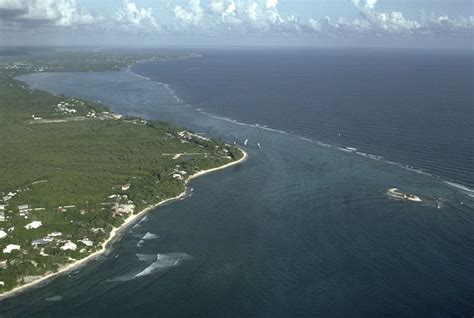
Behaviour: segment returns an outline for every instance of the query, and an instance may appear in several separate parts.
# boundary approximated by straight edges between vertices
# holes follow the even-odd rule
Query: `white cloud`
[[[374,9],[377,2],[377,0],[366,0],[366,7],[369,9]]]
[[[279,11],[279,0],[212,0],[208,6],[203,5],[199,0],[189,0],[185,6],[178,5],[173,8],[174,18],[173,31],[195,34],[220,34],[228,32],[253,33],[298,33],[302,32],[326,35],[363,34],[370,36],[405,34],[424,34],[465,32],[473,29],[472,17],[465,19],[453,19],[443,16],[438,17],[434,16],[424,20],[416,19],[407,19],[400,11],[388,12],[380,12],[376,11],[377,0],[350,0],[359,9],[361,17],[353,19],[345,19],[341,17],[332,18],[328,17],[321,19],[311,18],[307,20],[301,19],[294,15],[282,16]]]
[[[23,9],[25,4],[24,3],[23,1],[11,0],[0,0],[0,9],[9,10],[19,10]]]
[[[443,15],[426,15],[416,18],[409,18],[399,11],[383,12],[377,10],[377,0],[349,0],[359,10],[360,16],[355,18],[332,17],[303,19],[294,15],[284,15],[279,9],[279,0],[211,0],[207,1],[189,0],[184,4],[171,6],[168,19],[159,23],[152,8],[142,8],[137,5],[138,0],[124,0],[110,20],[96,16],[78,7],[75,0],[0,0],[0,24],[23,28],[40,26],[61,27],[72,27],[80,25],[93,25],[99,27],[122,27],[129,30],[142,30],[172,34],[205,35],[224,35],[233,33],[244,34],[315,34],[319,36],[341,36],[360,35],[370,37],[376,36],[409,35],[454,35],[471,36],[474,29],[474,16],[454,18]]]
[[[128,29],[142,29],[151,28],[157,30],[160,28],[154,16],[152,8],[138,8],[136,3],[132,2],[128,0],[123,0],[123,4],[121,8],[117,11],[115,18],[116,18],[116,22]]]
[[[445,15],[441,16],[436,16],[433,14],[428,18],[406,19],[402,12],[397,11],[389,12],[379,12],[375,10],[376,0],[366,0],[365,6],[361,6],[359,0],[351,0],[360,10],[362,18],[362,22],[357,19],[351,23],[354,31],[370,34],[386,35],[393,34],[417,35],[438,34],[460,34],[473,31],[474,27],[474,17],[453,19]],[[356,26],[356,21],[358,22]]]
[[[378,1],[379,0],[367,0],[363,1],[359,0],[351,0],[351,1],[356,7],[370,9],[370,10],[374,9]],[[362,5],[362,2],[365,2],[365,5]]]
[[[273,9],[277,8],[279,1],[280,0],[266,0],[266,8],[269,9]]]
[[[259,7],[257,2],[251,2],[253,3],[249,4],[246,10],[246,12],[249,18],[253,21],[257,20],[258,16],[258,7]]]
[[[177,31],[204,32],[209,32],[213,33],[230,30],[244,32],[259,32],[270,31],[276,28],[284,28],[284,24],[288,22],[279,14],[278,8],[278,0],[211,0],[208,6],[203,5],[199,0],[189,0],[186,6],[178,5],[174,6],[173,11],[175,19],[173,29]],[[293,18],[290,18],[289,22],[294,23]]]
[[[189,0],[188,6],[184,7],[178,5],[174,7],[174,14],[177,20],[184,24],[186,26],[203,26],[200,24],[203,18],[204,14],[204,9],[201,7],[200,0]]]
[[[68,27],[80,25],[91,24],[95,22],[95,18],[89,13],[83,9],[78,9],[75,0],[19,0],[15,1],[9,0],[0,0],[0,10],[3,21],[8,24],[13,24],[20,27],[28,27],[32,25]]]

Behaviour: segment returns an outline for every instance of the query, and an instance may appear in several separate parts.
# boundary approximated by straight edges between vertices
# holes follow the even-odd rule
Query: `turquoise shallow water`
[[[151,212],[135,227],[128,230],[107,255],[68,275],[58,277],[46,285],[0,303],[0,316],[101,317],[184,316],[229,317],[348,317],[410,317],[417,316],[440,317],[460,316],[471,317],[474,311],[474,283],[472,276],[474,265],[474,199],[464,192],[449,186],[439,180],[380,161],[370,159],[302,139],[297,136],[215,118],[177,100],[166,86],[124,72],[119,73],[69,74],[40,74],[24,77],[33,87],[104,102],[118,112],[169,121],[242,145],[247,138],[250,160],[241,165],[192,181],[193,191],[191,197]],[[395,186],[426,199],[422,205],[391,200],[385,196],[385,190]]]

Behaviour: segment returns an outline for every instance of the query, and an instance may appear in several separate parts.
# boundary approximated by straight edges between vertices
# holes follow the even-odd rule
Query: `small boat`
[[[248,143],[248,139],[245,139],[244,144],[246,147]]]
[[[392,189],[388,189],[386,194],[391,197],[399,199],[406,201],[417,202],[422,202],[421,198],[415,195],[411,194],[406,194],[399,191],[398,188],[390,188]]]

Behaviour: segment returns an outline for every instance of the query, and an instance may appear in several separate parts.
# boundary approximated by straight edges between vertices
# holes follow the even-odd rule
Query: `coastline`
[[[239,160],[233,161],[224,165],[206,170],[199,171],[188,177],[185,181],[185,190],[176,197],[169,198],[149,206],[136,214],[129,215],[119,227],[114,227],[111,231],[108,238],[101,244],[99,250],[81,259],[69,264],[60,267],[57,272],[51,273],[31,282],[17,287],[9,291],[0,294],[0,301],[28,290],[48,281],[48,280],[60,275],[65,274],[84,265],[110,250],[111,246],[120,238],[120,234],[150,211],[168,203],[184,199],[186,196],[188,189],[188,183],[201,176],[233,166],[240,164],[248,159],[248,154],[243,148],[237,148],[242,152],[243,156]]]

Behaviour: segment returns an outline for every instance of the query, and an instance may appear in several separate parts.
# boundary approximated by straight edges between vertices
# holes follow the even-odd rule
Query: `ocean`
[[[21,77],[33,87],[102,102],[121,113],[168,121],[244,147],[251,157],[244,164],[197,179],[191,183],[193,190],[188,198],[155,210],[126,232],[107,255],[68,275],[60,276],[42,287],[0,302],[0,316],[140,317],[145,316],[182,317],[472,317],[474,310],[474,143],[473,69],[472,52],[451,51],[359,49],[274,49],[186,50],[197,54],[189,59],[142,62],[123,72],[35,74]],[[423,204],[390,199],[385,192],[392,187],[421,196]]]

